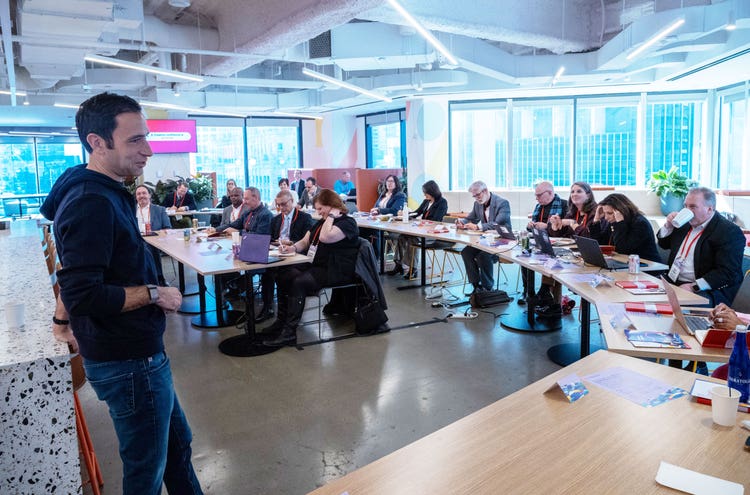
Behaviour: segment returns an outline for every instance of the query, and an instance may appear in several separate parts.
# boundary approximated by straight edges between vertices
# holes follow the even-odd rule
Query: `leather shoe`
[[[542,306],[538,306],[535,310],[537,317],[548,318],[560,318],[562,315],[562,308],[560,304],[553,304]]]
[[[283,329],[284,323],[280,320],[277,319],[267,327],[263,329],[259,332],[265,335],[273,335],[279,333]]]
[[[262,322],[267,320],[274,316],[274,311],[265,307],[256,315],[256,316],[254,320],[256,324],[257,323],[262,323]]]
[[[393,276],[404,273],[402,265],[400,263],[396,263],[393,269],[386,272],[387,275],[392,276]]]
[[[274,338],[268,339],[263,341],[263,345],[270,347],[280,347],[290,345],[296,345],[296,332],[290,333],[282,330],[281,334]]]
[[[412,269],[408,271],[410,272],[404,274],[403,278],[406,280],[414,279],[418,277],[418,270],[416,269]]]
[[[517,299],[517,304],[522,306],[525,305],[526,305],[526,300],[524,296],[522,296]]]

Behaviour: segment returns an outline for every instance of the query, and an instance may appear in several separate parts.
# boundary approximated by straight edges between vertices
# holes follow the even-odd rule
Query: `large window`
[[[534,104],[514,105],[512,116],[513,140],[512,144],[513,156],[513,172],[509,187],[530,188],[540,180],[548,180],[557,185],[565,185],[570,183],[570,166],[572,127],[572,103],[557,102],[553,104]]]
[[[451,167],[450,189],[466,190],[473,181],[480,179],[491,185],[506,183],[507,144],[507,109],[497,108],[496,105],[465,103],[452,106],[451,117]]]
[[[722,96],[721,109],[719,155],[718,187],[729,189],[750,189],[750,173],[748,169],[750,150],[750,128],[747,124],[748,103],[747,93],[743,88],[742,92]]]
[[[646,107],[645,138],[645,178],[649,178],[653,172],[660,170],[668,170],[674,166],[684,175],[697,179],[699,171],[696,166],[699,162],[700,150],[700,133],[701,111],[704,104],[700,102],[667,103],[649,103]]]
[[[0,193],[7,194],[43,194],[49,192],[52,185],[61,174],[69,167],[83,162],[83,149],[77,138],[49,137],[5,137],[0,140]]]
[[[406,166],[405,153],[405,112],[401,111],[390,112],[365,116],[367,168],[397,168]]]
[[[591,183],[619,186],[634,186],[636,182],[636,145],[637,101],[632,104],[611,105],[588,103],[579,104],[576,113],[576,152],[574,180]]]
[[[198,152],[190,154],[191,173],[204,172],[216,172],[218,191],[222,195],[227,179],[235,179],[240,186],[246,184],[260,189],[262,201],[268,202],[273,198],[278,190],[277,182],[279,178],[286,177],[288,169],[302,168],[301,159],[299,120],[291,119],[255,118],[246,120],[240,119],[199,119],[197,129],[197,144]]]

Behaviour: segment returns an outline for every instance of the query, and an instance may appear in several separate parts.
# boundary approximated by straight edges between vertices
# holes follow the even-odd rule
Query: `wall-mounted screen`
[[[147,124],[150,132],[147,139],[154,153],[176,153],[197,152],[196,124],[196,120],[166,120],[148,119]]]

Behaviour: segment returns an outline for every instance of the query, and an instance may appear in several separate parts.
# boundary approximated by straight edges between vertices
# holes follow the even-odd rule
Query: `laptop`
[[[497,225],[495,229],[499,235],[502,239],[512,240],[516,240],[516,236],[513,232],[508,230],[508,228],[502,225]]]
[[[540,251],[540,252],[549,256],[554,257],[572,254],[570,250],[566,248],[553,248],[548,232],[544,230],[533,228],[532,231],[536,246]]]
[[[584,262],[588,264],[611,270],[628,268],[628,263],[605,258],[601,251],[599,243],[594,239],[578,236],[574,236],[579,251]],[[640,266],[646,266],[643,262]]]
[[[673,312],[676,322],[684,331],[690,335],[695,336],[697,332],[706,331],[712,328],[711,320],[707,317],[701,316],[686,315],[683,313],[675,290],[671,283],[663,276],[661,276],[662,284]]]
[[[269,250],[271,237],[270,234],[263,234],[247,233],[242,236],[240,248],[239,259],[244,262],[251,263],[267,264],[281,261],[281,258],[273,257],[269,256]]]

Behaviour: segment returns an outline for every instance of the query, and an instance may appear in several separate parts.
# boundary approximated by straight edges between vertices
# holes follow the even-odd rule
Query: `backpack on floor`
[[[475,308],[486,308],[506,303],[511,301],[511,299],[505,291],[499,290],[495,290],[491,291],[478,291],[471,295],[470,300],[471,306]]]

